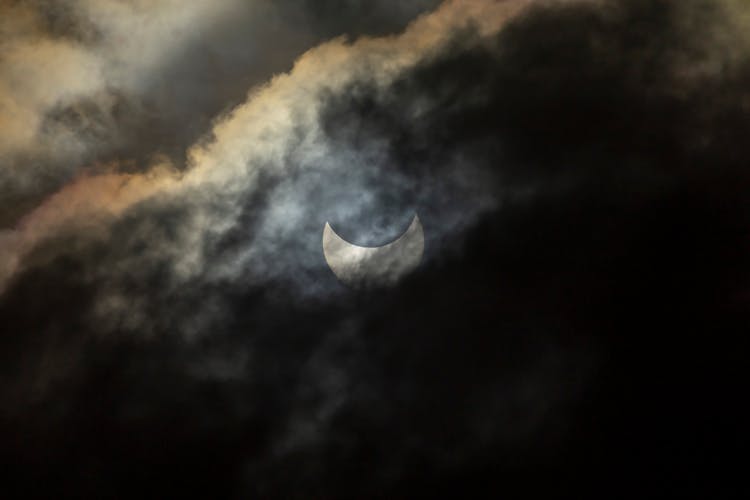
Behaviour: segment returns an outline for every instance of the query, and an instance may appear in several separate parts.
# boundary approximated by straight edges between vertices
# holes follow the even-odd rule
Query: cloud
[[[246,259],[270,261],[270,254],[282,244],[278,238],[306,235],[313,227],[298,224],[317,224],[317,220],[302,221],[286,215],[293,203],[299,210],[300,196],[312,196],[293,177],[314,168],[330,178],[341,170],[348,170],[353,178],[352,190],[366,187],[361,184],[379,173],[383,157],[378,158],[377,145],[373,145],[370,158],[362,157],[360,151],[350,151],[348,155],[339,155],[320,135],[317,124],[318,107],[326,94],[335,94],[362,77],[382,87],[431,51],[448,42],[453,30],[474,23],[481,32],[489,33],[498,29],[509,14],[526,4],[522,2],[490,4],[486,12],[472,3],[454,2],[446,5],[439,11],[416,22],[402,36],[387,38],[364,38],[351,44],[342,38],[317,47],[299,59],[290,73],[277,76],[269,84],[254,91],[246,103],[237,107],[217,124],[212,132],[212,139],[191,149],[188,160],[189,165],[176,190],[190,200],[194,215],[182,231],[191,241],[174,242],[181,249],[192,248],[191,257],[176,262],[177,273],[206,272],[200,257],[203,242],[224,228],[233,228],[233,219],[241,214],[240,200],[249,197],[268,184],[259,181],[263,176],[273,183],[281,183],[279,189],[263,195],[279,197],[278,204],[271,207],[270,217],[258,227],[253,237],[262,243],[257,246],[249,245],[249,254],[237,256],[237,263],[223,272],[236,273],[239,267],[253,267]],[[31,214],[24,225],[8,234],[5,238],[28,241],[42,238],[42,232],[28,229],[46,215]],[[162,176],[151,172],[150,176],[124,187],[127,192],[139,191],[147,194],[123,196],[138,201],[159,191],[150,188],[150,178]],[[57,195],[52,203],[69,203],[85,217],[86,212],[76,206],[74,188],[65,188],[62,195]],[[8,262],[18,261],[23,250],[11,247]],[[47,211],[53,217],[66,218],[67,209]],[[345,210],[362,212],[373,207],[349,207]],[[286,271],[269,269],[266,273],[273,277]],[[322,212],[322,207],[308,207],[307,212]],[[97,206],[95,199],[86,201],[86,207]],[[106,206],[110,200],[101,196],[99,203]],[[62,225],[44,222],[44,228]],[[404,178],[394,178],[389,184],[397,183]],[[292,176],[292,185],[282,179]],[[95,177],[80,183],[100,181]],[[359,200],[367,200],[367,196],[357,195]]]
[[[193,2],[187,7],[181,2],[99,1],[77,0],[63,4],[40,0],[20,2],[8,1],[0,3],[3,59],[0,63],[0,121],[4,132],[0,142],[0,179],[5,201],[0,212],[0,225],[10,226],[27,211],[80,173],[80,169],[117,161],[128,171],[147,169],[154,154],[166,154],[182,165],[185,150],[210,128],[212,120],[224,110],[242,103],[249,88],[264,82],[275,73],[288,70],[295,58],[313,44],[347,30],[352,35],[402,26],[429,2],[400,2],[392,16],[373,18],[355,28],[343,27],[343,22],[354,17],[359,8],[344,1],[337,10],[353,14],[337,23],[322,25],[311,11],[296,2],[241,1]]]
[[[213,125],[197,134],[176,130],[188,152],[152,156],[148,146],[118,150],[131,155],[84,168],[1,235],[0,322],[13,332],[2,337],[0,398],[7,454],[21,473],[73,491],[84,483],[93,492],[203,493],[213,496],[437,496],[484,487],[500,493],[586,493],[614,483],[637,493],[652,469],[692,478],[704,459],[684,458],[684,442],[694,443],[696,428],[707,434],[703,457],[715,457],[734,427],[705,430],[721,400],[706,391],[741,392],[742,349],[722,350],[746,332],[748,223],[744,101],[748,76],[741,4],[734,2],[506,2],[454,0],[415,20],[400,34],[335,38],[312,48],[262,85],[245,85],[263,71],[243,73],[243,93],[219,93],[227,108],[198,103],[196,114],[176,112],[176,103],[206,94],[184,47],[214,47],[222,61],[237,61],[238,53],[220,40],[236,40],[234,15],[206,26],[201,10],[172,15],[170,1],[161,5],[169,22],[201,27],[207,41],[177,38],[164,54],[133,63],[133,74],[117,76],[156,100],[155,108]],[[335,280],[322,255],[321,236],[326,220],[346,239],[362,246],[382,243],[401,233],[416,212],[425,226],[426,254],[422,267],[393,288],[351,292]],[[90,23],[66,29],[73,46],[95,44],[102,33],[144,32],[124,45],[124,54],[135,54],[162,39],[155,12],[145,3],[91,3]],[[400,16],[370,25],[354,19],[358,2],[288,2],[277,13],[304,4],[302,18],[320,20],[300,37],[307,42],[344,24],[375,33],[400,24]],[[170,82],[177,97],[159,97],[157,75],[190,75]],[[695,409],[696,393],[710,402],[703,413]],[[211,58],[195,57],[201,72]],[[207,123],[196,117],[215,108]],[[672,487],[657,480],[655,492]]]

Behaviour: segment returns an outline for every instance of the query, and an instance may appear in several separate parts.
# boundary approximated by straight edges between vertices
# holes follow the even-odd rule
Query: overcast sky
[[[195,495],[211,498],[378,498],[464,496],[602,498],[664,496],[727,498],[745,489],[729,456],[747,443],[746,421],[739,409],[746,390],[750,287],[750,114],[750,7],[741,0],[380,0],[158,0],[0,0],[0,436],[2,461],[28,494],[101,498]],[[321,242],[326,221],[347,241],[360,246],[381,246],[403,234],[417,213],[424,229],[424,254],[418,268],[390,286],[357,290],[338,281],[325,260]]]

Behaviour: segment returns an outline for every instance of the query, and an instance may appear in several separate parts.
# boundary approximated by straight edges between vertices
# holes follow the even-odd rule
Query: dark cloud
[[[441,2],[433,0],[415,0],[404,2],[389,0],[378,2],[362,0],[287,0],[278,4],[286,11],[305,19],[314,31],[328,35],[342,33],[349,35],[365,34],[370,35],[381,35],[399,31],[405,27],[405,23],[412,20],[419,15],[434,9]]]
[[[264,172],[244,194],[230,229],[206,236],[201,270],[181,279],[173,270],[184,228],[202,213],[200,203],[188,195],[146,200],[113,224],[106,240],[77,235],[42,244],[0,299],[2,334],[2,458],[27,488],[97,497],[196,494],[215,497],[340,497],[475,496],[481,492],[517,497],[733,496],[744,488],[731,456],[747,442],[741,400],[745,391],[750,259],[748,147],[742,137],[750,124],[742,108],[749,67],[746,59],[717,50],[709,36],[726,18],[711,2],[637,1],[536,6],[487,39],[468,29],[383,88],[364,75],[325,95],[318,117],[329,164],[310,168],[304,132],[283,143],[287,173]],[[428,255],[422,268],[393,289],[352,292],[339,285],[326,267],[319,244],[325,220],[357,244],[375,244],[397,234],[417,211],[425,225]],[[353,7],[322,3],[321,24],[334,23],[335,10]],[[250,247],[263,265],[233,266]],[[294,207],[303,207],[303,222],[284,224]]]

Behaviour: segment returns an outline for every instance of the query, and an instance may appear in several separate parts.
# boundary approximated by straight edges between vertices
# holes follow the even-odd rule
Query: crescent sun
[[[353,288],[367,288],[392,285],[417,268],[421,261],[424,251],[424,233],[419,217],[415,215],[408,229],[397,239],[385,245],[376,247],[364,247],[351,244],[338,235],[326,221],[322,242],[325,259],[336,277],[343,283]]]

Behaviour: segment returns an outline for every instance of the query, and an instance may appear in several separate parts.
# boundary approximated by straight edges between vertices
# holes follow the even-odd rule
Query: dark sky
[[[750,446],[745,407],[750,300],[750,9],[742,0],[448,1],[198,1],[75,0],[68,3],[0,0],[0,311],[0,456],[8,497],[164,498],[196,496],[206,498],[742,498],[749,493],[742,458]],[[325,221],[356,245],[381,245],[399,236],[417,212],[425,229],[425,255],[419,268],[392,286],[357,291],[338,282],[324,260],[321,237]]]

